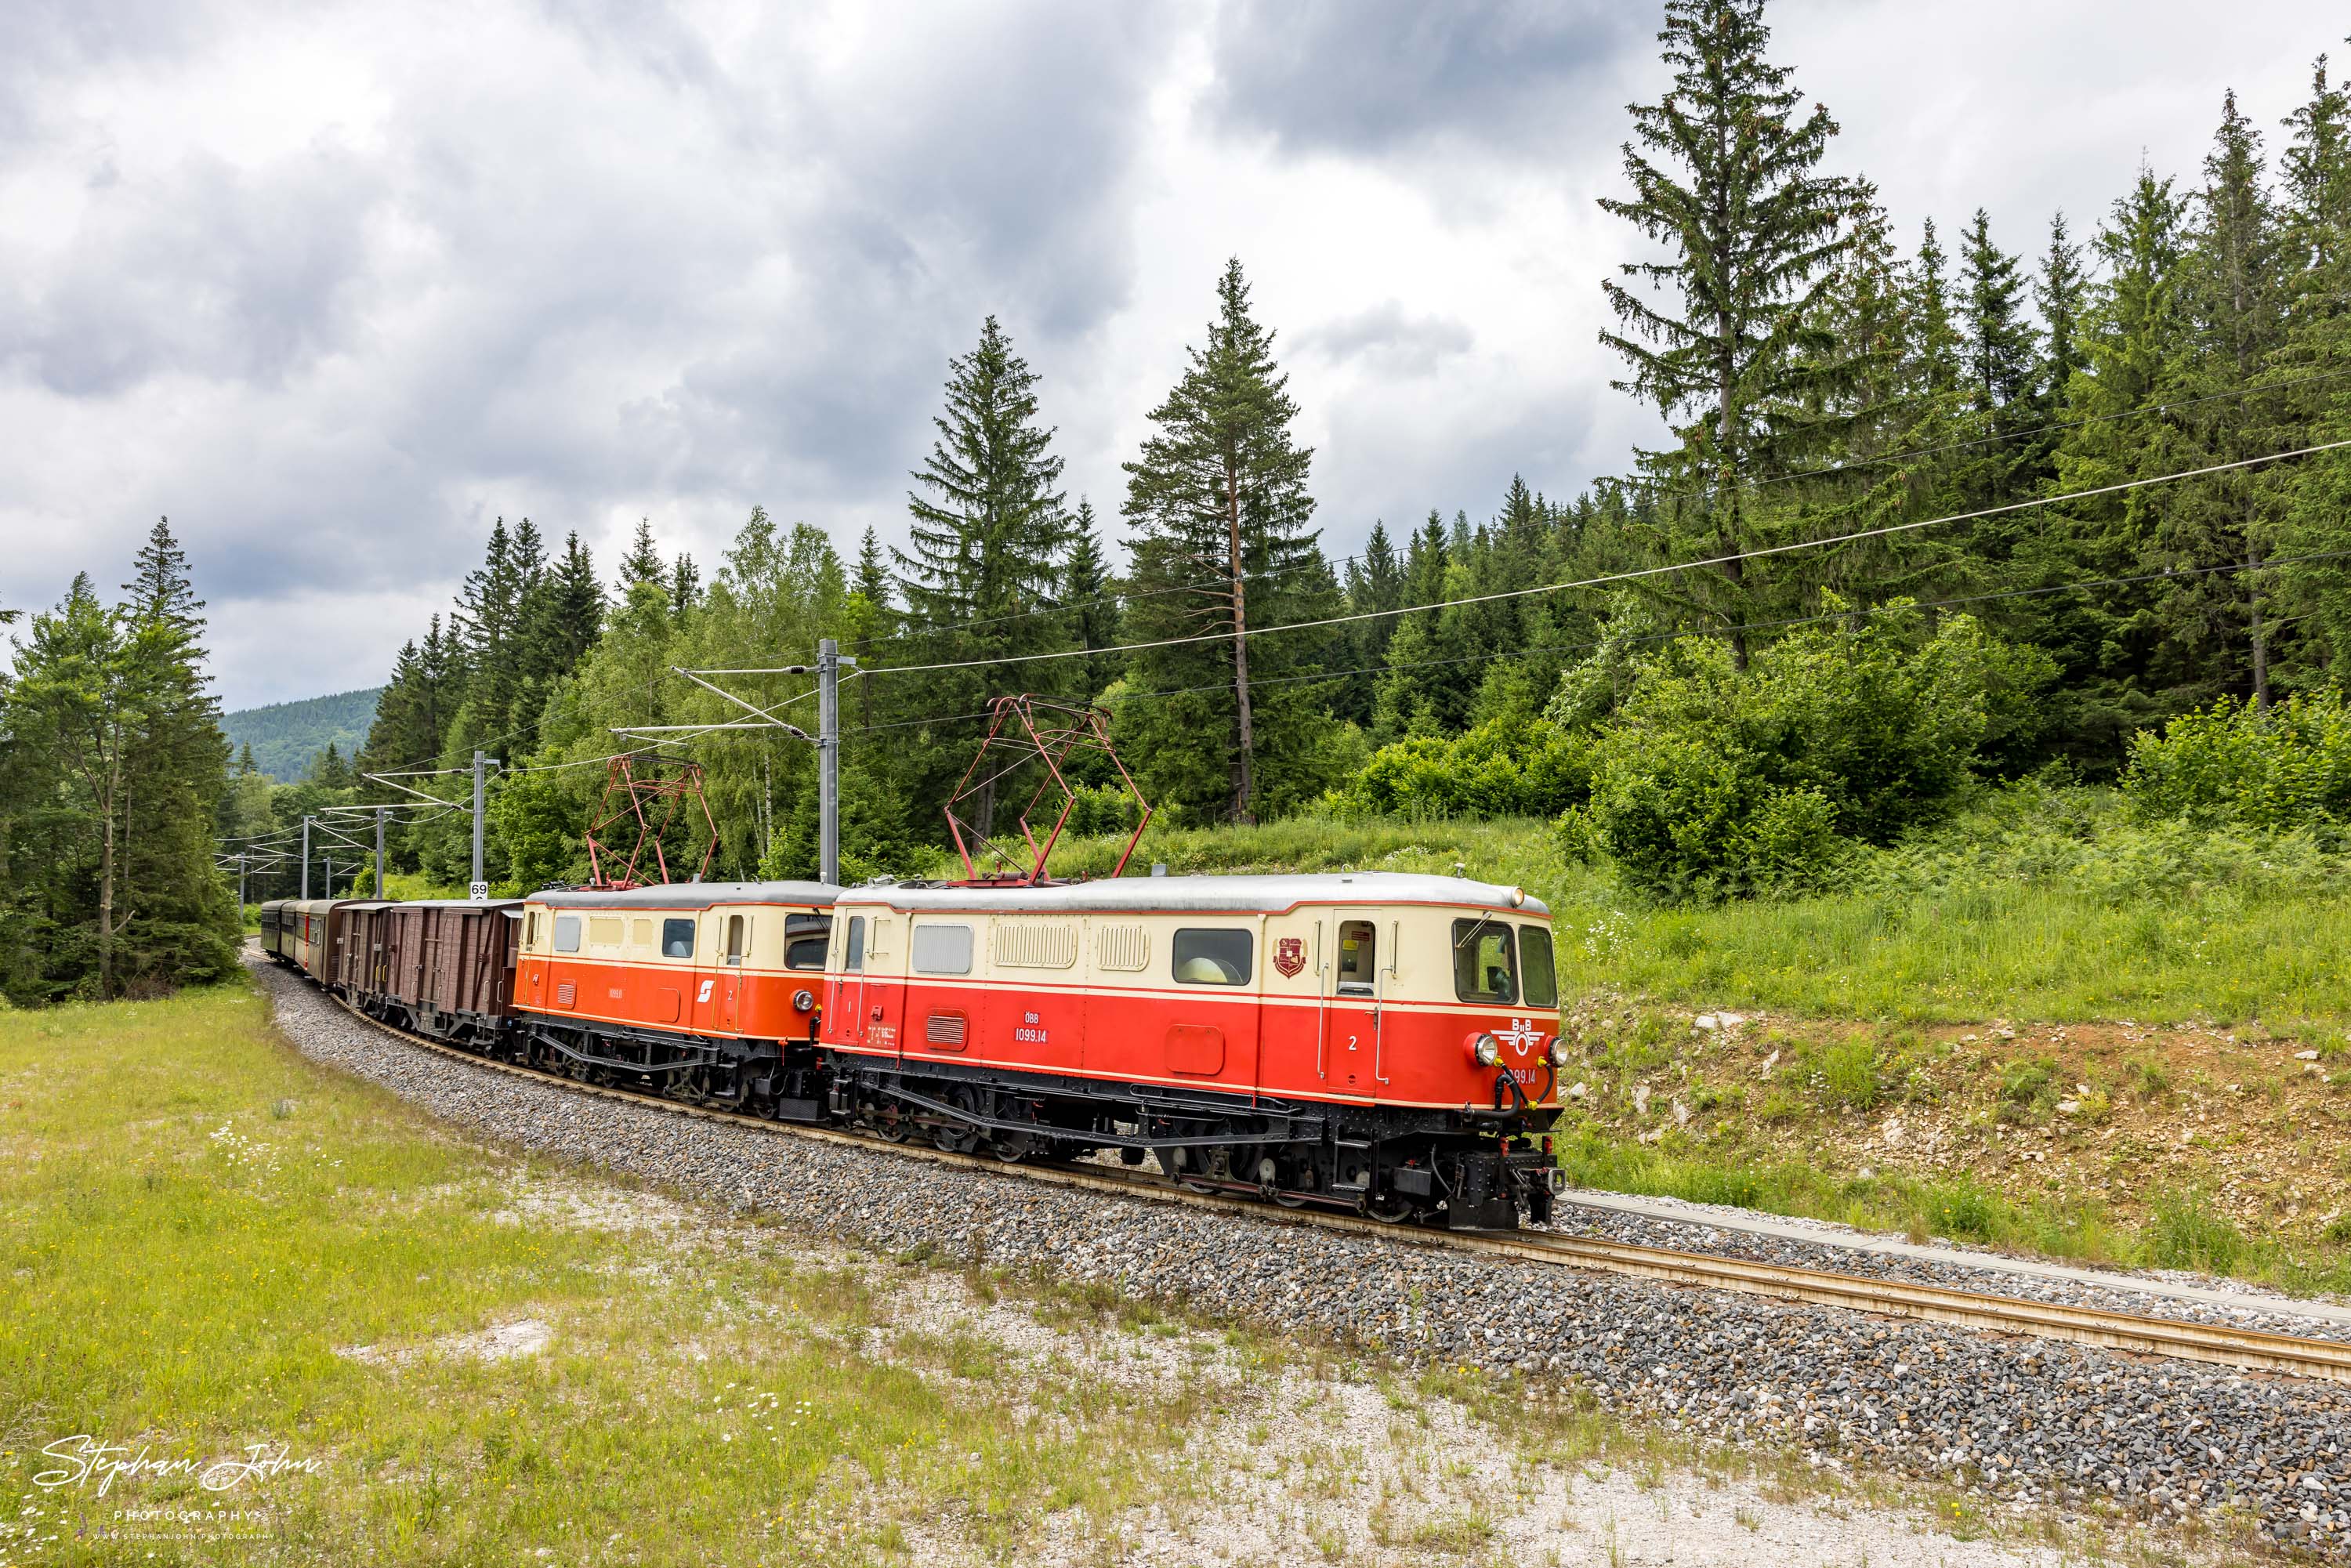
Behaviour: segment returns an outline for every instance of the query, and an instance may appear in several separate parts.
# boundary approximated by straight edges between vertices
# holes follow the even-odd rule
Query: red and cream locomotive
[[[1499,1228],[1549,1216],[1554,1175],[1546,1136],[1562,1059],[1548,912],[1518,890],[1450,877],[1364,873],[1260,877],[1124,877],[1064,885],[684,883],[611,891],[549,891],[499,904],[318,900],[264,908],[265,947],[375,1017],[578,1079],[651,1086],[674,1097],[1018,1159],[1071,1159],[1108,1151],[1194,1184],[1463,1227]]]

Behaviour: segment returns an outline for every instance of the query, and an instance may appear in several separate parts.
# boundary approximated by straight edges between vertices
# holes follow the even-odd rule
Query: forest
[[[1990,214],[1897,234],[1874,183],[1839,161],[1836,121],[1773,56],[1761,0],[1670,0],[1660,40],[1671,86],[1631,112],[1619,193],[1604,199],[1628,258],[1598,281],[1610,311],[1616,391],[1663,414],[1667,438],[1572,497],[1510,478],[1492,497],[1416,498],[1346,557],[1326,549],[1298,406],[1238,258],[1203,288],[1206,319],[1113,497],[1070,495],[1045,384],[994,316],[946,368],[932,448],[912,468],[902,546],[838,538],[754,507],[715,563],[667,550],[648,521],[608,576],[577,537],[500,518],[454,604],[401,649],[358,756],[329,753],[294,784],[231,765],[195,789],[222,846],[284,848],[301,818],[328,805],[406,800],[389,840],[403,887],[462,888],[470,848],[464,800],[475,751],[493,757],[486,874],[505,893],[585,877],[582,833],[624,728],[738,722],[744,712],[675,672],[805,664],[828,636],[858,662],[842,693],[844,877],[935,873],[946,798],[971,758],[991,698],[1019,691],[1100,705],[1144,795],[1168,827],[1415,817],[1540,819],[1560,852],[1655,905],[1767,900],[1838,886],[2004,789],[2104,790],[2128,819],[2305,837],[2331,854],[2351,811],[2351,106],[2318,55],[2302,102],[2251,106],[2216,87],[2209,151],[2193,169],[2139,169],[2100,214]],[[82,772],[15,768],[0,802],[12,997],[115,989],[88,935],[118,817]],[[679,736],[659,753],[701,764],[719,835],[713,876],[811,876],[817,868],[812,750],[779,728],[726,728]],[[135,643],[141,606],[35,615],[2,701],[12,737],[78,745],[50,697],[67,622],[105,617]],[[780,674],[727,683],[763,708],[810,728],[810,681]],[[1085,777],[1074,827],[1115,829],[1130,809],[1102,771]]]
[[[333,745],[340,756],[349,756],[361,745],[375,711],[381,688],[370,688],[229,712],[223,716],[222,727],[241,764],[248,747],[256,768],[278,781],[300,779],[327,747]]]

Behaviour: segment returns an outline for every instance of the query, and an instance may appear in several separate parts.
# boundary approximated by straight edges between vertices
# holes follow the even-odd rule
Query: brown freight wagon
[[[344,939],[338,958],[336,988],[371,1016],[447,1039],[489,1044],[512,1009],[514,967],[522,903],[440,900],[401,903],[363,903],[343,909]]]

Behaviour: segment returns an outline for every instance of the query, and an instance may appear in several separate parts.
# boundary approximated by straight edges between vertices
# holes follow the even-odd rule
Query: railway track
[[[533,1082],[778,1135],[906,1157],[944,1166],[1158,1202],[1245,1214],[1256,1219],[1374,1236],[1384,1242],[1647,1278],[1680,1284],[2000,1333],[2084,1343],[2129,1354],[2210,1363],[2258,1372],[2351,1383],[2351,1343],[1965,1291],[1948,1286],[1844,1273],[1546,1232],[1459,1232],[1391,1226],[1350,1214],[1269,1205],[1254,1197],[1190,1189],[1156,1176],[1115,1168],[1008,1164],[989,1155],[957,1153],[682,1103],[643,1091],[582,1082],[476,1054],[373,1019],[337,996],[335,1003],[361,1023],[431,1052]]]

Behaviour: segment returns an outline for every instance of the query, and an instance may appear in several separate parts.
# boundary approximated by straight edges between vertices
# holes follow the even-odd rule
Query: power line
[[[2265,385],[2239,388],[2193,398],[2169,400],[2114,413],[2054,422],[1929,446],[1897,451],[1750,481],[1758,487],[1811,478],[1833,476],[1874,465],[2022,439],[2028,436],[2150,416],[2214,402],[2251,397],[2351,377],[2351,370],[2315,374]],[[1712,493],[1712,486],[1699,488],[1651,494],[1653,499],[1693,498]],[[1652,482],[1614,477],[1594,482],[1602,486],[1622,486],[1639,488]]]
[[[1830,547],[2137,489],[2349,447],[2351,437],[2287,451],[1954,514],[1875,528],[1817,539],[1801,540],[1678,563],[1629,570],[1570,582],[1535,586],[1389,610],[1374,610],[1245,630],[1238,635],[1253,638],[1288,631],[1314,629],[1604,586]],[[1229,640],[1236,632],[1216,632],[1092,650],[1072,650],[909,666],[870,666],[872,674],[912,674],[1121,653]]]
[[[2130,585],[2189,577],[2265,570],[2316,561],[2351,559],[2351,550],[2334,550],[2280,557],[2255,563],[2237,562],[2103,578],[2083,579],[1932,600],[1907,601],[1752,623],[1737,630],[1776,631],[1918,609],[1943,609],[2105,587]],[[1608,639],[1571,643],[1535,644],[1451,657],[1376,664],[1251,680],[1251,688],[1343,679],[1350,676],[1485,663],[1502,659],[1593,652],[1611,644]],[[1695,627],[1658,632],[1631,634],[1613,640],[1616,645],[1669,642],[1690,637],[1728,635],[1733,627]],[[993,716],[994,708],[865,727],[855,733],[965,722]],[[1150,700],[1231,690],[1230,683],[1221,683],[1122,694],[1121,701]]]
[[[2173,399],[2116,413],[2054,422],[1928,446],[1906,449],[1753,481],[1759,486],[1841,475],[1870,466],[2019,440],[2027,436],[2151,416],[2216,402],[2236,400],[2351,378],[2351,371],[2338,371],[2184,399]],[[869,648],[1165,595],[1214,590],[1228,578],[1155,589],[1102,595],[1096,598],[991,617],[907,628],[865,642]],[[1243,573],[1243,581],[1263,581],[1325,566],[1334,572],[1363,559],[1352,553],[1260,573]],[[1651,493],[1655,499],[1686,498],[1708,493],[1704,489]],[[1596,481],[1597,485],[1646,488],[1651,481],[1616,478]],[[1114,648],[1085,651],[1071,656],[1118,651]],[[974,662],[980,664],[1012,662],[1001,659]],[[873,673],[886,673],[891,667],[882,666]]]

